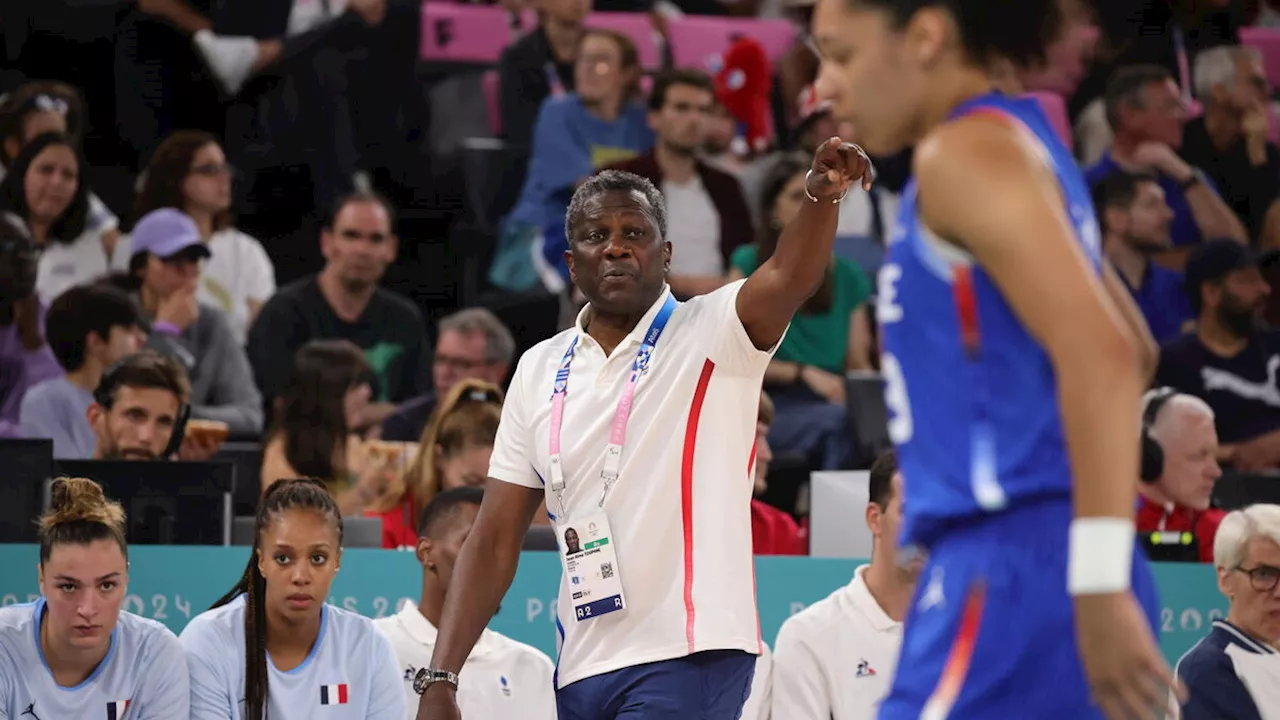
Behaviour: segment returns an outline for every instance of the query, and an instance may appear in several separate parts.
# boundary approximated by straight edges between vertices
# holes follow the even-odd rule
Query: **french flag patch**
[[[348,700],[348,684],[327,685],[321,686],[320,691],[321,705],[347,704]]]
[[[122,700],[107,703],[107,720],[121,720],[125,713],[129,704],[130,700]]]

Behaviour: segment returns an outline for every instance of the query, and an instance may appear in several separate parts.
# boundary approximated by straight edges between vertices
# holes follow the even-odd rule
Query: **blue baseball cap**
[[[172,208],[161,208],[146,214],[135,225],[131,234],[132,250],[133,256],[145,251],[164,259],[170,258],[185,251],[190,255],[197,258],[208,258],[211,253],[201,239],[199,231],[193,220],[183,212]]]

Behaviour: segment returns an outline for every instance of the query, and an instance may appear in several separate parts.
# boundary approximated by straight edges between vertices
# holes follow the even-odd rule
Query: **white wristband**
[[[1069,562],[1067,584],[1070,595],[1110,594],[1127,590],[1130,586],[1133,553],[1136,533],[1134,522],[1128,518],[1108,517],[1083,517],[1072,520],[1069,533]]]

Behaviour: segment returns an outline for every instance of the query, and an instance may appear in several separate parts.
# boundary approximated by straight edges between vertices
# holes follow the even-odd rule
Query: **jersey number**
[[[883,352],[881,359],[881,372],[885,385],[885,396],[886,408],[891,416],[888,423],[888,434],[894,445],[901,445],[909,441],[913,434],[913,422],[905,380],[900,364],[891,353]],[[902,277],[901,267],[895,264],[886,264],[880,269],[877,281],[877,316],[881,325],[900,321],[903,316],[903,307],[897,303],[897,283]]]

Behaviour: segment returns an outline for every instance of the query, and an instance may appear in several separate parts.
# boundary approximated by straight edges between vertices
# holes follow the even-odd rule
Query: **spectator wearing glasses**
[[[187,214],[195,224],[211,256],[202,263],[196,298],[199,302],[218,309],[226,316],[237,344],[245,346],[249,328],[263,305],[276,291],[275,269],[262,244],[233,226],[231,214],[233,168],[228,165],[222,148],[212,135],[199,131],[184,130],[173,133],[159,145],[146,168],[134,209],[135,217],[140,218],[160,208],[175,208]],[[123,269],[132,253],[126,237],[115,255],[117,269]]]
[[[46,381],[32,388],[23,400],[20,415],[22,433],[27,437],[53,439],[54,458],[62,459],[86,459],[94,454],[96,437],[88,419],[87,411],[94,401],[93,394],[107,368],[140,350],[146,339],[141,314],[127,295],[118,289],[104,284],[69,289],[53,301],[45,320],[47,342],[66,374]]]
[[[417,442],[437,406],[439,398],[446,396],[457,383],[470,379],[501,386],[505,383],[515,352],[515,341],[510,331],[489,309],[476,307],[464,309],[442,318],[437,325],[438,336],[432,359],[432,390],[402,404],[382,424],[381,439],[390,441]]]
[[[44,311],[36,295],[37,262],[34,246],[15,228],[0,217],[0,437],[21,437],[18,424],[21,404],[29,389],[46,380],[57,377],[62,371],[43,337]]]
[[[1223,520],[1214,544],[1214,555],[1219,589],[1230,601],[1226,618],[1213,621],[1211,632],[1182,657],[1175,672],[1188,691],[1188,698],[1180,707],[1182,720],[1253,720],[1263,717],[1258,710],[1280,706],[1280,615],[1280,506],[1261,504],[1230,512]]]

